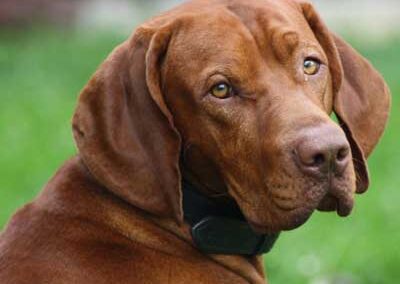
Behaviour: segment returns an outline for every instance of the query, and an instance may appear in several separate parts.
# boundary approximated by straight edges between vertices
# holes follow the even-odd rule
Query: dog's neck
[[[174,220],[170,218],[160,218],[134,206],[124,201],[110,191],[106,190],[95,178],[83,162],[79,157],[75,157],[64,166],[64,170],[68,172],[79,173],[78,177],[72,176],[81,182],[87,181],[93,187],[85,187],[72,190],[77,190],[76,195],[80,196],[80,202],[75,202],[69,205],[73,208],[69,211],[83,218],[88,218],[99,224],[105,224],[128,239],[132,240],[136,243],[140,243],[147,247],[164,253],[168,255],[174,255],[183,258],[194,255],[197,250],[191,236],[191,226],[188,224],[179,224]],[[208,258],[245,279],[252,284],[265,284],[265,278],[262,259],[260,255],[254,256],[211,254],[204,254],[204,258]],[[88,211],[89,204],[94,207],[103,208],[105,210]],[[82,200],[87,201],[88,205],[84,204]],[[94,194],[97,198],[92,198]]]

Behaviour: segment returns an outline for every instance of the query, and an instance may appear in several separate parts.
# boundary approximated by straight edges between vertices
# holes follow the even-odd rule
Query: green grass
[[[3,31],[0,35],[0,185],[0,228],[4,227],[11,214],[19,207],[33,198],[61,164],[76,152],[71,135],[70,121],[78,94],[96,68],[117,43],[122,41],[123,37],[110,34],[82,34],[69,31],[34,30],[29,32],[9,33]],[[399,103],[400,85],[399,74],[400,59],[398,55],[400,40],[393,40],[379,46],[369,47],[360,43],[355,45],[381,71],[391,87],[393,95],[393,108],[390,124],[380,145],[369,161],[372,183],[370,190],[364,195],[358,196],[354,212],[349,218],[340,218],[333,214],[316,213],[307,224],[292,232],[283,233],[272,252],[264,258],[271,284],[290,283],[308,283],[312,284],[335,283],[396,283],[400,277],[400,239],[399,206],[400,192],[397,188],[400,183],[400,114]]]
[[[72,156],[75,152],[71,131],[70,122],[78,94],[96,68],[116,44],[121,42],[122,38],[110,35],[83,36],[73,32],[63,31],[43,31],[35,30],[30,32],[20,33],[3,32],[0,36],[0,102],[0,179],[0,227],[2,227],[15,209],[34,197],[54,172],[68,157]]]

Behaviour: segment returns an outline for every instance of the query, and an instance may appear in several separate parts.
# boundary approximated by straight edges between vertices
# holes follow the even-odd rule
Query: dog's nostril
[[[326,162],[326,158],[325,158],[324,154],[320,153],[318,154],[317,154],[313,157],[313,161],[312,166],[317,166],[317,167],[321,166]]]
[[[349,153],[349,148],[347,147],[342,147],[342,148],[338,150],[336,157],[336,158],[338,161],[342,161],[346,159]]]

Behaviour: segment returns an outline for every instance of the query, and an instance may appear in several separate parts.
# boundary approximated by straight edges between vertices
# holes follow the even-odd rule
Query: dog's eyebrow
[[[280,29],[274,29],[271,34],[271,39],[270,37],[272,49],[276,58],[281,62],[284,63],[288,60],[293,52],[299,45],[300,41],[299,34],[295,31],[283,29],[279,28]]]

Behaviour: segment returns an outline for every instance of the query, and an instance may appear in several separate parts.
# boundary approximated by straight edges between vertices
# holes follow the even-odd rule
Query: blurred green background
[[[126,38],[127,34],[104,30],[95,32],[69,27],[51,27],[42,25],[28,28],[3,27],[0,32],[0,229],[4,227],[7,221],[16,209],[34,198],[46,182],[63,162],[76,153],[71,133],[70,121],[79,92],[102,61],[115,46]],[[340,218],[332,213],[315,213],[309,222],[297,230],[283,233],[272,252],[265,257],[268,278],[272,284],[293,283],[321,284],[340,283],[398,283],[400,276],[400,223],[399,218],[400,186],[400,79],[400,36],[392,35],[372,44],[348,33],[346,38],[381,71],[393,93],[393,105],[390,123],[380,145],[369,160],[372,185],[366,194],[358,196],[353,214],[347,218]]]

